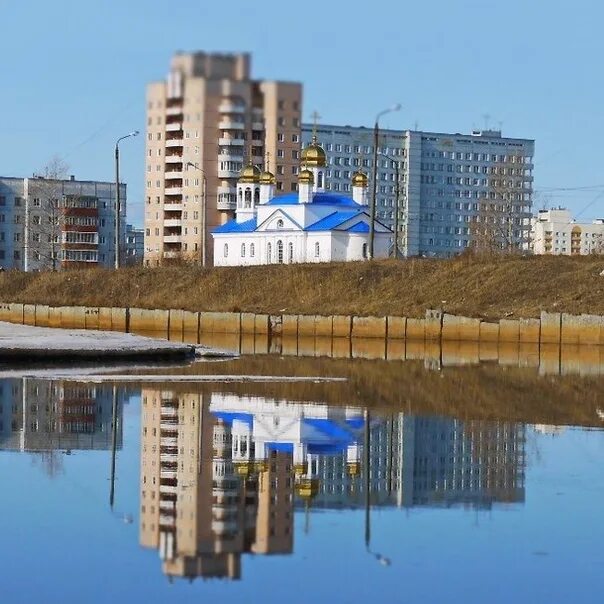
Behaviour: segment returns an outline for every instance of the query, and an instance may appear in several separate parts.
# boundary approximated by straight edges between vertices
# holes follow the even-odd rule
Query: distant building
[[[34,452],[60,450],[109,450],[112,442],[112,416],[113,390],[111,385],[81,383],[30,378],[5,379],[0,386],[0,450],[12,450]],[[121,389],[118,393],[116,447],[122,448],[122,414],[126,396]]]
[[[591,223],[583,223],[575,222],[570,212],[563,208],[548,210],[540,210],[532,222],[531,241],[533,252],[538,255],[546,254],[559,255],[584,255],[596,253],[600,254],[604,253],[604,219],[595,220]]]
[[[237,185],[237,201],[236,218],[213,230],[214,246],[214,262],[215,266],[260,265],[278,263],[286,264],[312,262],[351,261],[367,259],[370,254],[370,227],[371,219],[368,206],[368,178],[359,168],[350,178],[352,195],[327,191],[328,183],[325,151],[315,142],[303,149],[301,158],[297,192],[283,195],[275,195],[275,176],[265,168],[264,173],[250,163],[242,172]],[[374,258],[384,258],[389,256],[392,231],[380,222],[375,221]]]
[[[296,168],[299,162],[302,85],[298,83],[251,79],[251,56],[245,53],[231,54],[194,52],[176,54],[172,59],[168,75],[165,80],[150,83],[147,88],[147,144],[145,234],[145,264],[156,265],[172,259],[185,258],[200,260],[201,255],[203,219],[202,208],[206,206],[206,243],[209,261],[213,250],[210,231],[233,217],[236,206],[236,181],[245,164],[244,156],[261,165],[267,152],[276,165],[276,190],[285,192],[295,190]]]
[[[135,227],[130,224],[126,224],[125,241],[125,254],[124,263],[127,265],[142,265],[144,253],[144,229]]]
[[[496,130],[477,130],[468,135],[404,130],[380,130],[378,156],[376,209],[377,219],[392,228],[394,224],[396,197],[396,167],[398,163],[400,183],[399,216],[399,248],[405,256],[426,256],[447,257],[460,253],[476,240],[480,225],[489,225],[495,244],[528,250],[532,199],[534,141],[529,139],[505,138]],[[327,189],[347,194],[351,189],[350,179],[353,172],[359,169],[366,171],[371,179],[373,175],[373,128],[321,124],[317,131],[318,138],[327,155]],[[303,147],[311,143],[313,128],[312,124],[302,124]]]
[[[81,181],[74,178],[59,180],[36,177],[30,178],[0,177],[0,267],[7,269],[18,269],[28,271],[53,270],[99,266],[113,267],[115,258],[115,183],[95,181]],[[126,184],[121,184],[121,221],[122,247],[126,212]]]

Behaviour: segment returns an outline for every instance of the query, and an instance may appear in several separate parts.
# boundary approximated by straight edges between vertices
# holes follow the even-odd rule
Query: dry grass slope
[[[272,313],[383,315],[423,316],[426,308],[443,308],[450,313],[475,317],[496,318],[508,315],[527,317],[538,316],[541,310],[604,315],[604,277],[599,274],[604,268],[604,260],[597,257],[484,257],[469,256],[448,260],[419,259],[307,265],[281,265],[204,269],[187,266],[155,268],[127,268],[116,271],[97,269],[52,273],[25,273],[10,271],[0,274],[0,301],[60,305],[127,306],[149,308],[179,308],[197,311],[238,311]]]

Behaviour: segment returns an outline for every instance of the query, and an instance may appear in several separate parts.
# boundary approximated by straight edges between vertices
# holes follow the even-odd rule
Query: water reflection
[[[114,444],[116,448],[121,448],[123,439],[121,417],[128,392],[122,388],[117,392],[116,409],[113,408],[114,386],[96,384],[26,378],[0,380],[0,449],[34,452],[44,452],[59,450],[69,452],[77,450],[108,449]],[[114,435],[112,419],[114,415],[116,419]]]
[[[509,422],[464,421],[452,418],[409,415],[400,412],[381,417],[359,407],[331,407],[325,404],[293,403],[273,398],[216,392],[195,393],[143,388],[142,395],[141,486],[140,540],[143,546],[158,549],[164,573],[169,576],[241,578],[241,557],[243,553],[266,554],[292,554],[295,508],[305,510],[305,530],[309,529],[313,509],[366,509],[365,534],[367,550],[384,564],[389,559],[370,550],[370,511],[371,507],[460,506],[489,510],[494,504],[512,504],[524,502],[525,426]]]

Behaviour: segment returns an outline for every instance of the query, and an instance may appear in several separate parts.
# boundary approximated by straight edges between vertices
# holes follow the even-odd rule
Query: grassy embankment
[[[0,274],[0,301],[56,305],[125,306],[148,308],[179,308],[197,311],[240,311],[279,314],[331,314],[423,316],[426,308],[442,308],[449,313],[474,317],[497,318],[505,316],[527,317],[538,316],[541,310],[604,315],[604,259],[596,257],[532,257],[486,258],[469,256],[448,260],[414,259],[403,261],[386,261],[305,265],[281,265],[203,269],[192,266],[177,266],[152,269],[127,268],[116,271],[97,269],[60,272],[28,273],[9,271]]]

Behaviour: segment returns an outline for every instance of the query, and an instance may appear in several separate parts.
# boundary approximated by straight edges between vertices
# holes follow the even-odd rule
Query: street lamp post
[[[205,171],[195,164],[191,162],[187,162],[187,167],[192,167],[198,170],[202,174],[201,207],[201,263],[202,267],[206,268],[206,235],[207,213],[206,209],[207,205],[206,201],[207,189],[207,180]]]
[[[115,269],[118,269],[120,265],[120,217],[121,211],[119,170],[119,143],[123,140],[128,138],[137,136],[140,132],[136,130],[117,139],[115,146],[115,167],[116,189],[115,223]]]
[[[381,111],[376,116],[374,126],[374,146],[373,169],[373,178],[372,199],[370,217],[369,254],[370,259],[374,259],[375,220],[376,208],[377,180],[377,161],[379,137],[379,121],[380,117],[388,113],[401,110],[401,105],[398,103],[389,108]]]

